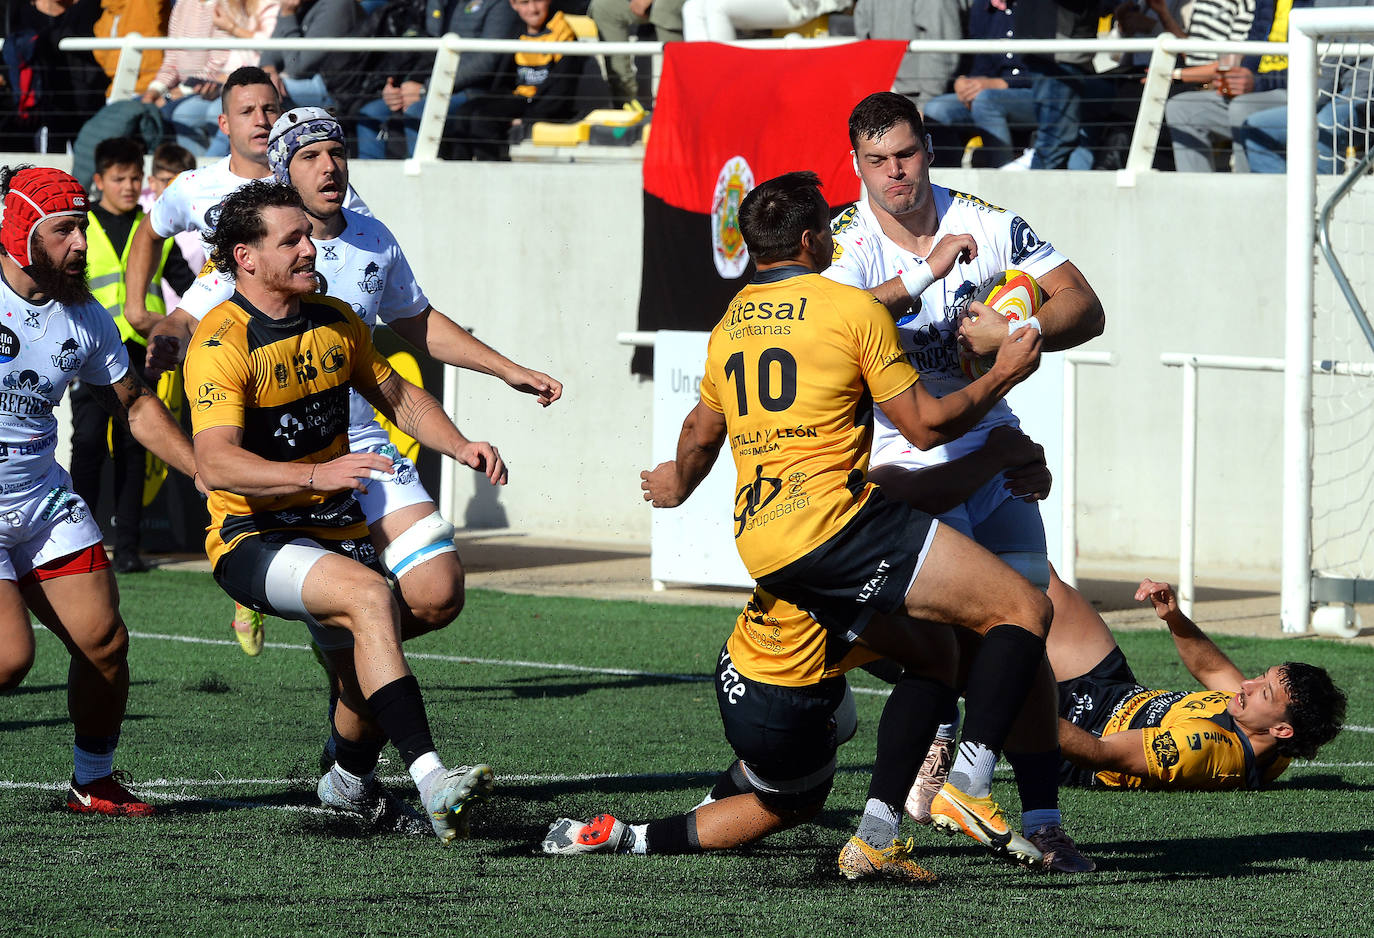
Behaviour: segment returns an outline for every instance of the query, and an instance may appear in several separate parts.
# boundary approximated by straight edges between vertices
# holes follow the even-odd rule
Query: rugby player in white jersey
[[[977,198],[931,184],[929,140],[916,107],[904,96],[886,92],[867,96],[851,113],[849,127],[855,170],[864,184],[865,196],[834,219],[834,260],[824,276],[872,292],[896,317],[902,342],[927,389],[940,397],[969,383],[959,354],[992,355],[1015,329],[1039,329],[1047,352],[1071,348],[1102,334],[1105,318],[1099,299],[1075,265],[1038,237],[1022,217]],[[1094,869],[1064,832],[1058,805],[1058,754],[1054,680],[1047,661],[1006,750],[1022,793],[1024,833],[1046,855],[1048,867],[1065,873]],[[1044,590],[1051,581],[1043,523],[1034,501],[1012,497],[1000,473],[960,506],[938,517],[983,545]],[[877,412],[870,477],[891,497],[911,497],[920,489],[919,472],[982,449],[993,427],[1020,426],[1008,403],[1001,400],[975,428],[953,442],[922,452]],[[1047,298],[1034,319],[1012,325],[973,298],[998,275],[1012,267],[1034,276]],[[955,786],[969,777],[962,752],[950,763],[955,713],[950,714],[907,807],[914,817],[926,823],[943,808],[938,792],[945,770]]]
[[[71,381],[79,379],[152,453],[189,476],[194,476],[194,458],[189,441],[162,404],[132,369],[115,323],[91,294],[86,281],[87,198],[83,187],[67,173],[52,168],[0,168],[0,193],[5,207],[0,226],[0,472],[0,692],[16,689],[34,663],[35,643],[31,611],[69,650],[68,705],[75,732],[74,771],[65,803],[79,813],[144,816],[154,809],[126,789],[112,766],[129,691],[128,633],[119,613],[116,583],[89,508],[73,491],[70,476],[54,459],[59,425],[53,415]]]
[[[272,126],[269,160],[276,177],[299,191],[312,224],[311,238],[317,249],[315,269],[327,294],[348,303],[367,325],[387,324],[398,334],[439,361],[500,377],[513,388],[535,395],[544,406],[561,397],[561,383],[545,374],[515,364],[462,329],[429,303],[393,235],[381,221],[354,213],[342,205],[349,188],[343,128],[322,108],[304,107],[288,111]],[[403,610],[403,636],[409,638],[447,625],[457,617],[464,602],[464,571],[453,541],[454,531],[420,481],[414,463],[397,451],[369,403],[355,392],[350,394],[349,448],[355,453],[374,452],[390,457],[396,470],[388,478],[372,482],[357,496],[382,562],[399,583]],[[216,271],[197,279],[173,315],[194,325],[209,310],[233,295],[233,280]],[[149,370],[155,373],[174,365],[173,346],[182,347],[185,341],[168,332],[178,342],[161,342],[157,359],[150,353]],[[347,743],[339,750],[338,722],[324,761],[337,752],[352,752]],[[358,762],[375,764],[379,749]]]

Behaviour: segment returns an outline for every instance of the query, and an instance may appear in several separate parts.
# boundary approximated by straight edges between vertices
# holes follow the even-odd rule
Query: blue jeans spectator
[[[387,131],[399,120],[403,125],[406,141],[406,156],[410,158],[414,154],[420,122],[425,106],[425,96],[401,112],[393,112],[382,98],[373,99],[360,107],[357,125],[358,159],[387,159]],[[447,117],[451,120],[455,113],[467,100],[465,92],[456,92],[451,97]]]
[[[1031,169],[1063,169],[1084,170],[1093,168],[1092,129],[1085,119],[1093,107],[1091,102],[1111,96],[1110,82],[1094,78],[1088,71],[1074,65],[1042,62],[1032,85],[1038,125],[1033,144],[1034,154]]]
[[[335,103],[326,86],[323,77],[318,73],[308,78],[298,78],[290,76],[281,76],[286,95],[293,107],[315,106],[328,108],[333,107]]]
[[[1238,142],[1244,145],[1251,173],[1286,173],[1287,123],[1287,106],[1282,106],[1260,111],[1248,117],[1237,131]],[[1338,165],[1336,154],[1337,118],[1335,101],[1327,100],[1317,112],[1317,173],[1332,174],[1342,171],[1343,167]],[[1354,143],[1348,130],[1341,141],[1341,151]],[[1363,116],[1355,115],[1354,120],[1357,126],[1365,124]]]
[[[178,144],[197,156],[222,156],[228,154],[227,139],[218,129],[218,118],[222,110],[221,99],[217,96],[210,101],[192,93],[167,103],[161,111],[164,121],[175,135]],[[222,145],[217,138],[223,138]]]
[[[986,88],[977,94],[970,106],[965,106],[954,93],[943,94],[933,98],[924,104],[923,113],[928,124],[941,125],[960,129],[969,135],[981,134],[988,166],[999,167],[1015,157],[1012,141],[1012,125],[1034,128],[1037,122],[1034,95],[1030,88]]]

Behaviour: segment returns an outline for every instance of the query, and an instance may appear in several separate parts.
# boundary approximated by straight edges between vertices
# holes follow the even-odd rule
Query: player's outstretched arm
[[[384,472],[392,470],[392,460],[375,453],[349,453],[336,459],[316,464],[272,461],[254,454],[242,446],[243,428],[231,426],[215,426],[196,433],[194,448],[201,483],[208,489],[228,491],[248,497],[273,497],[309,491],[329,492],[350,489],[364,491],[373,471]]]
[[[393,372],[377,385],[355,385],[374,407],[404,432],[416,439],[421,445],[447,455],[455,460],[485,475],[492,484],[505,485],[508,477],[507,468],[495,447],[489,443],[469,441],[459,430],[432,395]]]
[[[389,323],[393,331],[440,362],[498,377],[514,389],[535,396],[540,405],[547,406],[561,397],[562,384],[556,379],[513,362],[481,341],[430,305],[418,315]]]
[[[641,472],[641,488],[644,499],[659,508],[676,507],[685,501],[710,471],[725,439],[726,425],[724,416],[700,400],[684,421],[677,446],[676,459]]]
[[[146,298],[158,257],[165,239],[153,232],[151,223],[146,219],[134,229],[125,272],[126,299],[123,311],[128,324],[142,335],[147,337],[162,316],[146,309]]]
[[[139,377],[131,367],[122,377],[110,385],[89,384],[89,389],[93,397],[110,413],[125,424],[138,442],[157,457],[189,477],[195,476],[196,467],[191,442],[163,403]]]
[[[1143,731],[1131,730],[1110,734],[1100,738],[1061,718],[1059,724],[1059,739],[1061,752],[1064,758],[1075,765],[1095,771],[1114,771],[1142,777],[1147,776],[1148,768],[1144,752]]]
[[[1041,342],[1040,334],[1035,329],[1023,329],[1008,340],[999,352],[995,364],[983,377],[940,399],[926,391],[920,380],[896,396],[878,405],[907,440],[923,451],[961,436],[975,425],[1016,385],[1033,373],[1038,366]]]
[[[1015,496],[1036,500],[1045,498],[1049,492],[1051,479],[1042,448],[1019,430],[1009,426],[1000,426],[990,431],[986,444],[977,451],[941,464],[913,470],[893,464],[882,465],[869,472],[868,480],[882,486],[885,496],[903,501],[927,513],[940,514],[955,508],[1000,472],[1008,470],[1007,486]]]
[[[1169,584],[1146,579],[1142,581],[1135,594],[1136,601],[1150,601],[1159,617],[1168,626],[1180,658],[1195,679],[1209,690],[1235,693],[1240,690],[1244,675],[1210,638],[1189,618],[1178,607],[1175,593]]]
[[[158,380],[163,373],[174,370],[183,361],[191,336],[199,323],[184,310],[178,306],[173,312],[159,319],[148,334],[145,374],[150,382]]]

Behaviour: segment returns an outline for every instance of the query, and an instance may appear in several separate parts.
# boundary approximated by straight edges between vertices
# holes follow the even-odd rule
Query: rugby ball
[[[975,299],[991,308],[1008,321],[1026,321],[1037,314],[1043,302],[1043,293],[1034,278],[1024,271],[1010,269],[995,277],[981,289]],[[995,355],[975,356],[960,346],[960,367],[968,378],[976,379],[986,374],[995,363]]]

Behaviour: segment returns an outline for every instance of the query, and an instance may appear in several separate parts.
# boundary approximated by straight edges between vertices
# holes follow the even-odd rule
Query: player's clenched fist
[[[668,461],[660,464],[652,470],[641,471],[641,487],[644,499],[657,508],[673,508],[681,504],[683,497],[680,489],[676,461]]]

